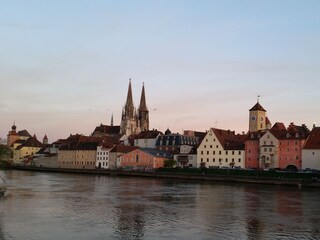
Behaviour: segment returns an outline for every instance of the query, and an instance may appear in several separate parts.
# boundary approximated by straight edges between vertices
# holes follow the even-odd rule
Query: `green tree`
[[[6,158],[10,158],[12,154],[12,150],[7,146],[5,145],[1,145],[0,143],[0,160],[4,160]]]
[[[164,167],[167,168],[172,168],[176,165],[176,161],[172,159],[168,159],[164,161]]]

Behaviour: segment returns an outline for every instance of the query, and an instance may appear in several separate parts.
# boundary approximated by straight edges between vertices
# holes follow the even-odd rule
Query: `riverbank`
[[[100,175],[134,177],[163,178],[170,179],[193,180],[211,182],[222,182],[239,183],[262,184],[277,185],[290,186],[307,187],[320,188],[320,179],[318,175],[310,174],[297,175],[296,173],[271,173],[269,174],[264,172],[258,171],[235,172],[231,171],[192,171],[187,172],[187,171],[171,169],[162,169],[152,172],[147,172],[141,171],[137,172],[133,171],[116,171],[97,169],[90,170],[88,169],[73,169],[51,168],[24,166],[14,166],[10,169],[25,171],[35,171],[59,173],[82,174],[89,174]]]

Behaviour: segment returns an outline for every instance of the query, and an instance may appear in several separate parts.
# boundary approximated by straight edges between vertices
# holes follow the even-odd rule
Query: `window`
[[[215,158],[213,158],[213,162],[215,162]]]
[[[273,145],[273,141],[271,141],[271,145]]]
[[[136,162],[140,161],[139,160],[139,155],[136,155]]]
[[[217,144],[216,147],[217,148],[219,148]]]
[[[232,155],[234,155],[234,151],[232,151]],[[249,149],[249,151],[250,151],[250,150]]]
[[[203,162],[203,158],[201,158],[201,162]]]
[[[228,159],[226,157],[225,162],[228,163]]]
[[[204,145],[204,148],[206,148],[206,145]]]
[[[228,155],[228,151],[226,151],[226,155]]]
[[[206,142],[208,142],[208,139],[206,139]]]
[[[203,151],[201,151],[201,155],[203,155]]]
[[[210,148],[212,148],[212,145],[210,145]]]
[[[238,155],[241,155],[241,151],[237,152],[240,154]]]
[[[269,152],[272,152],[272,148],[269,148]]]
[[[213,151],[213,155],[215,155],[215,151]]]
[[[207,155],[209,155],[209,151],[207,151]]]
[[[238,162],[241,163],[241,159],[239,157]]]
[[[219,155],[221,155],[221,151],[219,151]]]
[[[209,162],[209,158],[207,158],[207,162]]]

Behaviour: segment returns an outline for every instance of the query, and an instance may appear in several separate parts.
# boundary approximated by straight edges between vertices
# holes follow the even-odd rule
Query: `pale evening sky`
[[[129,80],[132,79],[134,102],[138,108],[143,81],[145,83],[147,102],[150,112],[150,127],[165,131],[168,126],[173,132],[181,132],[183,128],[204,131],[214,126],[239,132],[248,130],[248,111],[256,102],[257,94],[261,95],[260,101],[272,123],[279,121],[287,125],[291,122],[298,124],[306,123],[310,129],[314,121],[320,123],[320,0],[267,0],[263,1],[249,0],[229,0],[219,1],[209,0],[153,1],[43,0],[1,1],[0,16],[0,137],[5,138],[15,120],[18,130],[26,129],[40,138],[47,134],[50,142],[79,132],[88,136],[99,123],[109,124],[113,112],[115,124],[120,124],[121,111],[125,102]]]

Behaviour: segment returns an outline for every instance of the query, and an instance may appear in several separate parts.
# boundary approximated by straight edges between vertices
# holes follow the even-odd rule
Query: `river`
[[[5,196],[0,199],[0,240],[29,240],[62,239],[66,240],[125,239],[264,239],[320,239],[320,189],[300,189],[296,187],[283,187],[249,184],[208,183],[192,181],[100,176],[19,171],[0,171],[6,177],[8,189]]]

